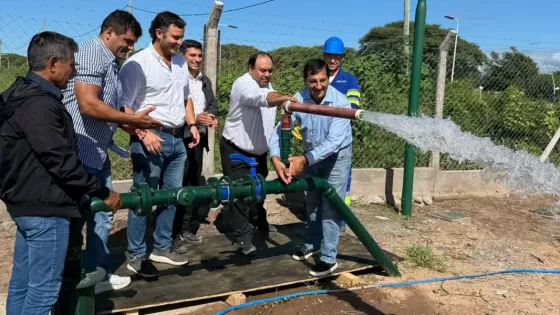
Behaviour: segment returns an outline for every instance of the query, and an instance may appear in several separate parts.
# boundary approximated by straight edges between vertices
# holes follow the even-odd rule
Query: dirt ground
[[[353,210],[374,238],[384,249],[406,258],[408,249],[414,245],[425,245],[432,249],[435,256],[428,259],[440,259],[442,263],[436,268],[415,267],[411,258],[397,265],[404,277],[400,278],[387,277],[382,272],[359,275],[363,285],[396,282],[485,272],[516,268],[547,269],[560,269],[560,231],[558,221],[533,214],[530,210],[552,206],[557,200],[550,197],[525,198],[511,196],[507,198],[477,198],[437,201],[430,205],[420,206],[415,205],[413,218],[406,219],[396,214],[392,208],[370,204],[356,199],[352,204]],[[560,282],[557,275],[545,274],[508,274],[395,288],[367,289],[344,293],[308,296],[254,306],[228,313],[236,315],[257,314],[492,314],[560,314]],[[0,225],[0,255],[5,258],[0,261],[0,268],[6,272],[0,274],[0,292],[6,292],[10,273],[13,250],[13,223],[3,221]],[[284,202],[266,202],[271,222],[278,224],[297,222],[303,211],[297,203],[290,205],[291,212]],[[312,283],[303,288],[292,288],[247,297],[251,300],[305,290],[333,288],[331,283],[324,282]],[[461,211],[467,216],[466,220],[451,222],[433,218],[427,214],[445,210]],[[115,221],[115,232],[124,227],[125,213],[119,213]],[[125,246],[126,238],[118,237],[111,240],[111,246]],[[216,233],[215,227],[203,226],[200,234],[207,235]],[[355,237],[349,231],[345,237]],[[201,309],[200,314],[212,314]]]

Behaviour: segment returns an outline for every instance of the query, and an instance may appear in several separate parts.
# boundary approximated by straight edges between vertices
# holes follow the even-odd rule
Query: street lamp
[[[454,76],[455,61],[456,57],[457,44],[459,28],[459,21],[454,17],[445,15],[447,16],[443,16],[448,19],[453,20],[456,22],[456,29],[455,33],[456,33],[454,48],[453,61],[451,78],[451,82],[453,82]]]
[[[552,73],[550,73],[552,78],[553,88],[553,94],[552,96],[553,104],[556,103],[556,91],[560,88],[555,86],[555,81],[554,74]]]
[[[237,26],[228,24],[220,24],[222,23],[218,24],[218,26],[223,26],[236,29],[238,28]]]

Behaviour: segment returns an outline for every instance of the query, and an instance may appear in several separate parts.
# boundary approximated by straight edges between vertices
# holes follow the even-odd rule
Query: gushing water
[[[475,163],[483,168],[483,173],[487,178],[503,184],[511,190],[521,191],[528,195],[551,194],[560,196],[560,169],[550,162],[543,162],[538,158],[525,151],[513,150],[503,146],[496,145],[488,138],[478,137],[468,132],[461,131],[459,126],[447,119],[424,117],[413,117],[371,112],[365,112],[362,119],[395,134],[425,152],[430,151],[437,151],[449,154],[451,158],[461,162],[469,161]]]

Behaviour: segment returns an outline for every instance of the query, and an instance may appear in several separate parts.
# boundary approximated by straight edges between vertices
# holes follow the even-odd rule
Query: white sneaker
[[[128,277],[123,277],[112,274],[110,274],[109,279],[98,283],[95,288],[95,294],[98,294],[106,291],[115,290],[119,290],[124,288],[131,284],[131,278],[127,276]]]

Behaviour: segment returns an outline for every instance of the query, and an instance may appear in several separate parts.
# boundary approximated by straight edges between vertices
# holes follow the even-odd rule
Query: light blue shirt
[[[304,150],[309,166],[321,161],[340,150],[349,146],[352,142],[352,132],[350,119],[331,117],[297,112],[291,113],[291,125],[292,129],[297,119],[300,125]],[[320,105],[347,108],[352,108],[346,96],[339,92],[329,84],[326,94]],[[280,147],[281,121],[276,127],[276,132],[273,133],[269,142],[270,155],[280,157]],[[297,100],[304,104],[317,104],[310,97],[309,89],[307,87],[293,95]]]

